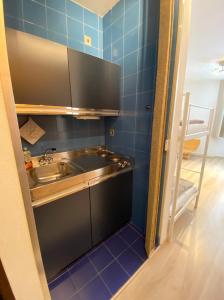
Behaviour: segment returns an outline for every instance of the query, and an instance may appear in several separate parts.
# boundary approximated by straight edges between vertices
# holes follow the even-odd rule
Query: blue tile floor
[[[144,246],[144,237],[140,231],[132,224],[128,224],[105,241],[78,260],[61,274],[53,281],[49,285],[52,300],[109,300],[118,290],[137,270],[147,258]]]

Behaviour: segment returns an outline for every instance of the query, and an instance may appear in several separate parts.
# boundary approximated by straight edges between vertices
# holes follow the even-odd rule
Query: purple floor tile
[[[114,235],[105,242],[106,246],[110,249],[111,253],[116,257],[123,251],[127,248],[128,245],[117,235]]]
[[[143,237],[145,236],[145,234],[141,228],[136,226],[135,224],[131,223],[128,225],[130,226],[136,231]]]
[[[128,244],[132,244],[135,240],[137,240],[138,237],[140,237],[140,234],[136,231],[130,226],[129,225],[125,227],[119,232],[119,236],[121,236]]]
[[[114,262],[106,268],[101,274],[102,277],[104,281],[107,285],[112,293],[113,294],[115,294],[123,284],[127,281],[129,277],[127,274],[117,262]]]
[[[134,253],[132,249],[131,250],[130,248],[125,251],[118,257],[118,261],[130,276],[134,274],[139,267],[141,266],[142,262],[142,260]]]
[[[73,283],[77,290],[80,289],[87,283],[95,277],[96,277],[97,274],[95,269],[91,262],[89,260],[87,256],[84,256],[84,257],[77,261],[69,270],[70,276]]]
[[[137,241],[132,244],[131,248],[135,250],[135,251],[138,255],[139,256],[141,257],[143,261],[147,259],[147,255],[145,249],[145,240],[143,238],[139,238]]]
[[[89,255],[90,260],[92,261],[98,271],[100,271],[108,265],[113,261],[113,257],[106,248],[105,246],[101,245],[92,252]]]
[[[75,295],[70,299],[72,300],[108,300],[112,297],[111,296],[109,292],[103,282],[100,278],[101,277],[96,277],[95,279],[88,283],[89,284],[82,289]]]
[[[76,291],[73,285],[68,273],[66,272],[65,272],[52,282],[49,285],[50,292],[52,300],[64,300],[70,298],[75,292]]]

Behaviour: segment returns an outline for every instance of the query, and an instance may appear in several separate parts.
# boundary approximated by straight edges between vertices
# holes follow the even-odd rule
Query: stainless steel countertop
[[[70,166],[75,168],[76,172],[73,172],[59,179],[46,183],[39,183],[34,181],[31,175],[32,170],[27,172],[29,180],[31,196],[33,203],[32,202],[33,207],[37,207],[59,199],[63,197],[82,190],[103,181],[133,169],[134,162],[131,158],[120,154],[117,154],[107,150],[103,147],[98,147],[94,148],[90,148],[77,151],[71,151],[56,153],[53,154],[53,162],[67,162]],[[38,168],[41,156],[37,156],[32,158],[34,168]]]

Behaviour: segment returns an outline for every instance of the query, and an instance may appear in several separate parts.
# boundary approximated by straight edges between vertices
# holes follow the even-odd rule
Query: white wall
[[[185,84],[185,91],[191,93],[191,103],[194,104],[208,107],[212,108],[216,108],[218,97],[219,88],[220,80],[187,80]],[[213,156],[224,157],[224,138],[216,138],[212,136],[211,137],[208,152],[208,156]],[[201,118],[206,119],[206,116],[198,110],[195,114],[190,117],[197,118]],[[203,152],[204,140],[202,138],[200,148],[196,152],[196,154],[200,154]]]

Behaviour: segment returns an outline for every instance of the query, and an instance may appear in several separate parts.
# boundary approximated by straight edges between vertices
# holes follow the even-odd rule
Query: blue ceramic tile
[[[144,47],[139,51],[138,62],[139,66],[139,70],[141,71],[149,68],[155,65],[157,54],[157,50],[156,45],[149,45],[151,46]]]
[[[111,47],[106,48],[108,49],[104,49],[103,54],[103,58],[106,60],[111,61],[112,54],[111,51]]]
[[[137,83],[137,76],[136,74],[128,76],[124,80],[124,94],[127,95],[135,94],[136,93]]]
[[[105,246],[102,245],[92,251],[89,255],[90,260],[93,262],[97,270],[100,271],[112,262],[113,258],[111,254],[109,252],[105,247]]]
[[[121,118],[121,130],[130,132],[134,132],[135,130],[135,115],[130,115],[132,116],[127,115],[123,114],[125,115]]]
[[[84,52],[90,55],[97,57],[99,57],[99,53],[98,49],[92,47],[86,46],[84,48]]]
[[[62,275],[51,283],[49,285],[50,292],[52,300],[62,300],[70,298],[75,292],[75,289],[70,278],[68,273],[67,272],[63,274]]]
[[[152,115],[148,113],[149,114],[139,115],[136,117],[136,132],[146,134],[148,133],[150,128],[152,128]]]
[[[149,152],[150,133],[149,131],[146,133],[140,133],[136,134],[135,145],[135,149],[141,151]]]
[[[54,32],[48,31],[47,34],[48,39],[53,41],[57,43],[64,44],[62,45],[67,45],[67,37],[56,33]]]
[[[47,38],[47,33],[46,29],[43,28],[33,24],[26,22],[24,22],[24,31],[31,34],[44,38]]]
[[[138,68],[137,59],[137,53],[139,52],[134,52],[134,53],[127,55],[124,59],[124,76],[127,76],[137,73],[137,66]]]
[[[135,241],[131,247],[136,253],[137,254],[141,257],[144,262],[147,258],[147,256],[145,248],[145,240],[143,238],[139,238],[136,242]]]
[[[84,25],[84,34],[91,37],[92,39],[92,47],[97,48],[98,48],[98,31],[94,29],[93,28],[86,25]]]
[[[103,52],[103,33],[100,31],[98,31],[99,45],[98,46],[99,50]]]
[[[118,257],[118,261],[130,276],[134,274],[141,265],[142,264],[142,260],[134,253],[132,249],[129,248]]]
[[[83,29],[83,25],[79,22],[70,18],[67,19],[68,27],[68,36],[80,42],[83,42],[83,37],[84,39],[83,34],[84,36]]]
[[[122,111],[131,113],[133,114],[135,112],[136,108],[136,96],[135,94],[133,95],[126,96],[122,98],[121,105]]]
[[[124,55],[126,55],[137,50],[138,48],[138,29],[135,29],[133,30],[126,35],[124,39]]]
[[[79,51],[84,52],[84,44],[80,42],[77,41],[77,40],[70,38],[69,37],[68,44],[69,48],[71,48]]]
[[[55,11],[49,8],[47,8],[47,18],[48,30],[51,31],[55,32],[62,35],[67,35],[66,26],[66,19],[65,15]]]
[[[111,37],[111,27],[108,28],[108,29],[103,32],[103,41],[104,49],[110,46],[111,46],[111,40],[112,42]]]
[[[35,0],[37,2],[43,5],[45,5],[45,1],[47,0]],[[32,0],[32,1],[33,1],[33,0]]]
[[[64,13],[65,11],[65,0],[46,0],[46,5],[56,10],[60,11]]]
[[[87,256],[85,256],[79,260],[69,269],[70,277],[73,283],[77,290],[78,290],[83,287],[86,283],[93,279],[97,274],[95,269],[92,264],[89,260]]]
[[[118,19],[112,24],[111,29],[112,39],[112,43],[116,42],[118,39],[122,38],[123,34],[123,18],[120,18]]]
[[[125,0],[125,12],[127,12],[127,10],[131,8],[133,6],[137,4],[138,4],[139,0]],[[149,2],[151,2],[150,0]]]
[[[17,19],[13,17],[5,15],[5,20],[6,26],[17,30],[22,30],[23,28],[23,24],[22,20]]]
[[[40,26],[45,27],[46,27],[46,12],[45,7],[35,2],[28,0],[23,0],[23,6],[24,18],[25,20]]]
[[[108,300],[112,297],[111,296],[108,290],[103,282],[100,278],[101,277],[97,277],[93,280],[86,286],[77,294],[72,297],[71,300],[96,300]]]
[[[120,0],[112,9],[111,16],[111,21],[113,22],[117,19],[123,15],[124,15],[124,0]]]
[[[103,31],[103,18],[101,17],[100,16],[98,22],[99,20],[99,29],[98,27],[99,31]]]
[[[94,13],[86,9],[84,9],[84,23],[95,28],[97,31],[98,29],[98,16]]]
[[[103,18],[103,30],[106,30],[111,24],[111,11],[109,11]]]
[[[133,29],[139,25],[139,3],[137,0],[137,3],[135,5],[131,6],[131,8],[126,11],[125,16],[124,23],[125,21],[124,30],[124,34],[126,34]]]
[[[141,92],[146,92],[152,90],[154,88],[155,80],[155,67],[148,69],[139,73],[138,82],[138,91]]]
[[[83,22],[84,16],[84,9],[82,7],[75,3],[70,0],[66,0],[66,9],[67,15],[81,22]]]
[[[109,288],[112,294],[115,294],[123,284],[127,281],[129,277],[128,275],[117,262],[114,262],[106,268],[101,274],[102,277],[104,281]]]
[[[130,245],[140,237],[139,233],[134,230],[131,226],[128,225],[122,229],[119,233],[120,236]]]
[[[122,250],[123,251],[127,248],[127,244],[117,235],[113,235],[112,237],[107,240],[106,241],[105,243],[106,245],[109,249],[112,254],[116,257],[121,254]]]
[[[6,1],[3,1],[4,6],[4,10],[5,14],[16,18],[22,18],[22,0],[16,0],[12,1],[8,0],[4,0]]]
[[[139,113],[145,113],[150,112],[148,113],[153,113],[153,109],[154,93],[153,91],[148,91],[150,92],[146,92],[139,94],[138,93],[137,109]],[[150,111],[146,110],[146,106],[148,106],[150,107]]]
[[[123,58],[123,39],[121,39],[116,42],[112,44],[112,60],[115,61],[119,60],[119,59]]]

